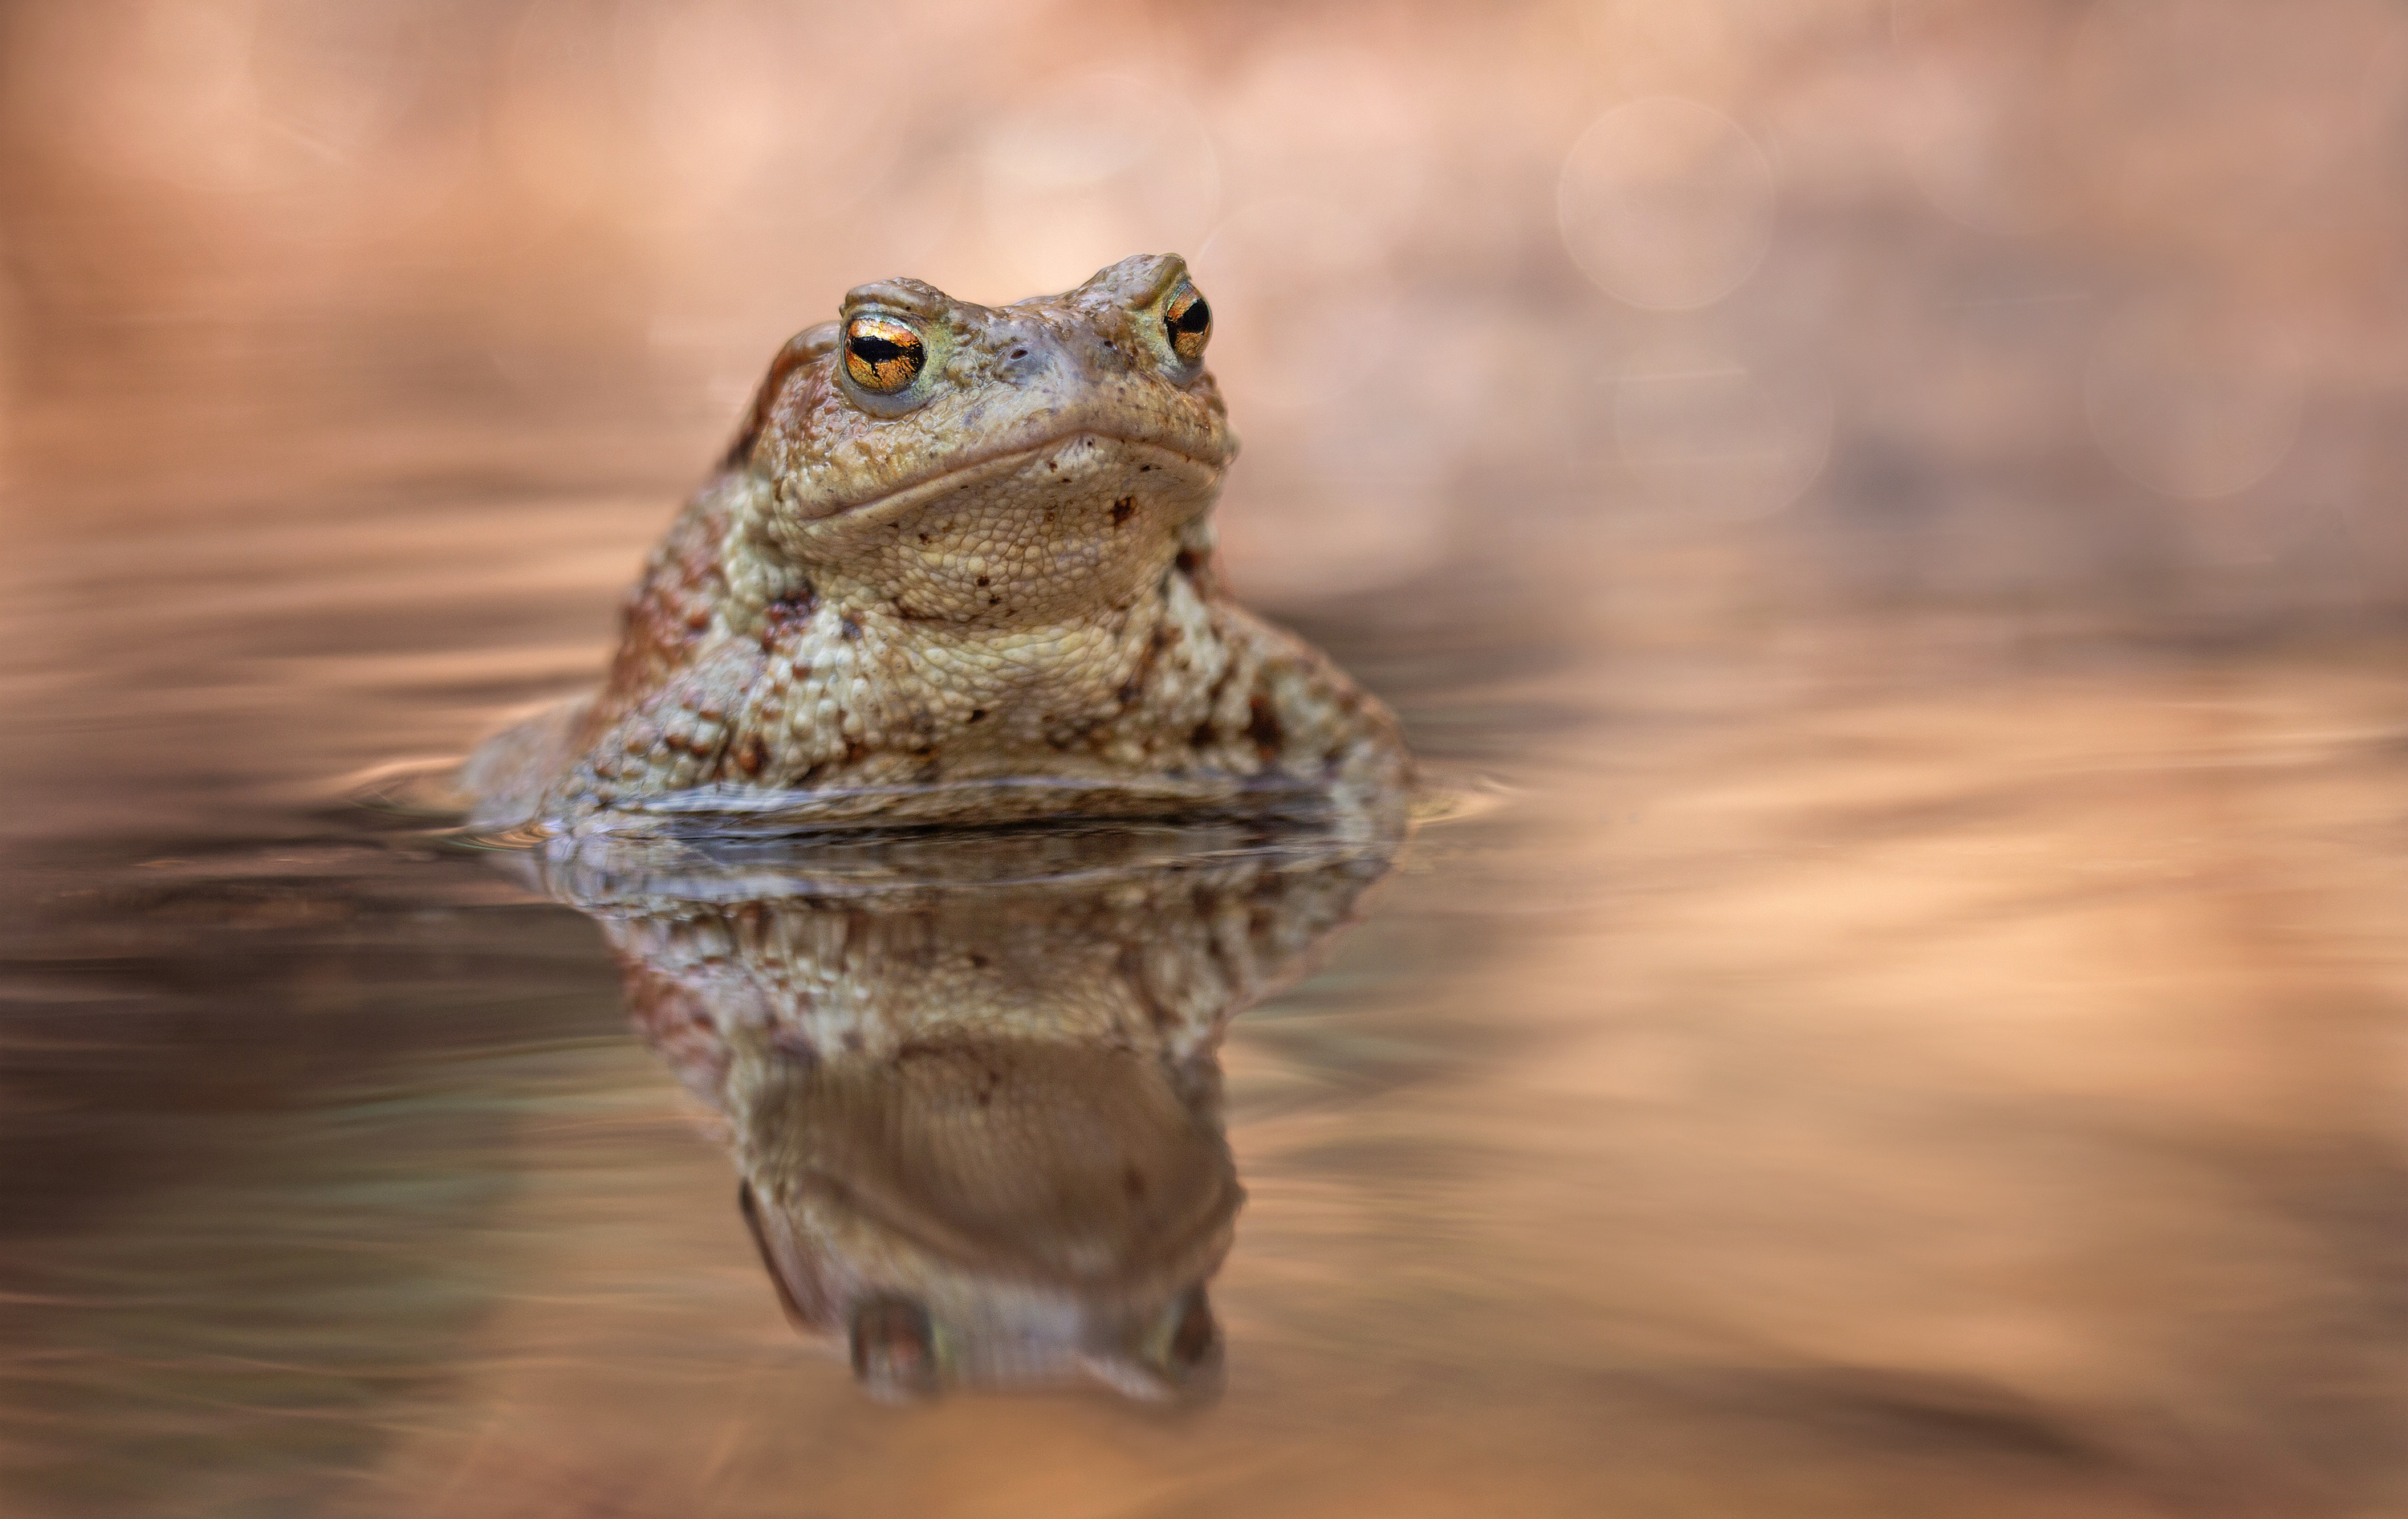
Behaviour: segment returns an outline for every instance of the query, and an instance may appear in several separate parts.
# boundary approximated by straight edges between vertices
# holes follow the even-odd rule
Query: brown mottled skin
[[[1210,510],[1236,447],[1213,378],[1170,344],[1163,309],[1186,275],[1175,255],[1125,259],[1068,293],[989,309],[904,279],[863,286],[846,295],[839,322],[806,330],[781,351],[724,466],[679,516],[627,601],[621,649],[602,691],[491,739],[463,771],[480,822],[578,830],[596,818],[750,813],[800,825],[843,822],[988,823],[1050,815],[1165,815],[1228,806],[1283,786],[1378,810],[1400,795],[1411,767],[1393,717],[1314,650],[1227,602],[1214,580]],[[840,322],[866,311],[907,314],[929,336],[925,378],[898,402],[867,393],[844,371]]]
[[[949,1386],[1023,1387],[1095,1377],[1136,1397],[1188,1397],[1212,1389],[1221,1355],[1206,1288],[1230,1246],[1242,1195],[1222,1131],[1217,1047],[1230,1017],[1299,973],[1385,869],[1392,845],[1284,833],[1269,841],[1229,824],[1171,830],[1005,830],[876,838],[853,849],[815,847],[793,878],[756,852],[729,862],[605,841],[538,866],[551,893],[596,916],[623,967],[632,1018],[654,1050],[721,1117],[742,1184],[742,1207],[786,1311],[801,1328],[849,1343],[861,1379],[880,1396],[923,1396]]]

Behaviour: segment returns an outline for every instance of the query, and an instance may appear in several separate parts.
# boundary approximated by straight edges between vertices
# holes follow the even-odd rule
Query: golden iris
[[[852,319],[844,330],[844,360],[847,373],[855,384],[873,393],[891,394],[906,389],[919,377],[926,363],[925,341],[910,324],[896,317],[870,312]]]
[[[1174,351],[1184,363],[1199,363],[1211,334],[1211,315],[1209,305],[1190,280],[1182,280],[1171,295],[1164,309],[1164,321],[1168,337]]]

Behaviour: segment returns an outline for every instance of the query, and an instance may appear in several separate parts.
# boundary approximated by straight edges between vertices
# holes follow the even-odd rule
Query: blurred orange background
[[[699,473],[778,343],[861,280],[906,272],[989,303],[1062,287],[1136,250],[1187,253],[1221,320],[1213,358],[1250,451],[1231,481],[1225,523],[1240,583],[1273,602],[1403,584],[1498,546],[1527,563],[1534,535],[1573,594],[1681,579],[1694,596],[2070,605],[2223,626],[2394,611],[2408,590],[2408,527],[2402,524],[2403,187],[2408,187],[2408,16],[2378,0],[2271,7],[2243,0],[1596,0],[1505,6],[651,3],[409,4],[355,0],[156,0],[11,7],[0,48],[7,498],[173,516],[400,477],[485,470],[649,488],[666,505]]]

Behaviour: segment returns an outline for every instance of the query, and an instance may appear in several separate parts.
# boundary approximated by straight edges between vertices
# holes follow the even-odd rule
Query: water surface
[[[518,552],[552,507],[480,518],[415,513],[380,537],[281,532],[264,564],[213,532],[47,557],[20,591],[79,663],[12,670],[19,690],[53,692],[11,736],[39,797],[8,843],[7,1420],[13,1511],[31,1513],[1125,1512],[2378,1512],[2396,1490],[2402,1412],[2401,805],[2408,714],[2383,647],[2206,655],[2066,635],[2008,641],[1934,617],[1858,618],[1777,640],[1613,639],[1569,616],[1514,618],[1469,583],[1383,608],[1335,603],[1310,625],[1397,700],[1428,755],[1483,803],[1422,828],[1311,977],[1238,1019],[1221,1053],[1226,1140],[1246,1198],[1211,1293],[1226,1352],[1219,1401],[1165,1409],[1099,1389],[888,1407],[864,1396],[838,1346],[790,1328],[744,1229],[714,1115],[631,1030],[597,923],[415,821],[346,804],[362,758],[425,752],[575,672],[557,646],[454,618],[490,590],[477,574],[411,576],[411,542]],[[308,652],[329,600],[346,600],[361,652]]]

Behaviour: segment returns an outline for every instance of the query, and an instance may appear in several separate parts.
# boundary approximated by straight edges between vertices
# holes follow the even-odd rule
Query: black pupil
[[[1208,303],[1199,295],[1170,316],[1168,324],[1174,334],[1191,336],[1204,333],[1211,324],[1211,312]]]
[[[883,364],[890,360],[906,357],[916,350],[916,344],[910,348],[885,337],[870,335],[859,335],[854,337],[853,345],[855,353],[873,365]]]

